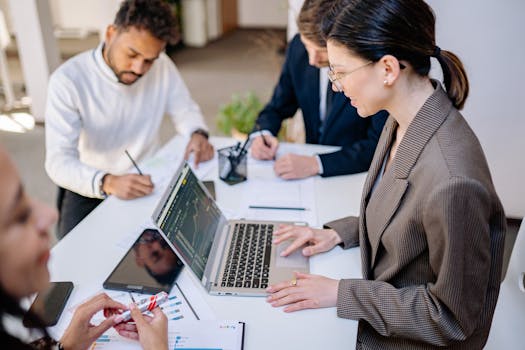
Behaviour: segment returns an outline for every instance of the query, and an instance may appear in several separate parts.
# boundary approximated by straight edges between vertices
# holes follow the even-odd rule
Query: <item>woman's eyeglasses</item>
[[[330,64],[329,68],[328,75],[330,82],[337,88],[335,89],[339,92],[343,92],[343,87],[341,81],[342,78],[352,73],[373,63],[375,63],[373,61],[369,61],[369,62],[354,69],[346,72],[335,72],[332,66]]]
[[[335,72],[332,66],[330,64],[329,68],[328,75],[330,81],[335,87],[338,92],[343,92],[343,87],[341,81],[342,78],[352,73],[373,63],[375,63],[372,61],[367,62],[367,63],[347,72]],[[406,67],[403,63],[399,63],[400,69],[405,69]]]

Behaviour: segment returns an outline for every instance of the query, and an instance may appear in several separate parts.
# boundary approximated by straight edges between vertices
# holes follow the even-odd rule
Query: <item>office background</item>
[[[507,258],[514,241],[515,230],[525,213],[525,192],[522,179],[525,172],[525,158],[522,153],[525,149],[525,107],[521,101],[525,100],[525,67],[521,62],[525,49],[521,42],[525,27],[520,15],[525,13],[525,2],[518,0],[494,2],[439,0],[427,0],[437,14],[437,43],[443,49],[449,49],[458,54],[465,64],[471,82],[471,92],[463,113],[477,134],[484,148],[498,193],[502,201],[511,225],[507,242]],[[213,134],[217,134],[215,119],[220,106],[230,100],[232,94],[254,91],[264,103],[269,98],[280,71],[283,45],[295,30],[294,18],[300,8],[301,0],[181,0],[186,46],[175,51],[172,55],[194,98],[200,105]],[[45,86],[45,79],[59,63],[77,53],[96,46],[101,31],[112,19],[119,0],[0,0],[0,8],[5,14],[5,27],[12,40],[6,48],[8,70],[19,107],[14,112],[32,112],[38,120],[45,97],[45,90],[34,89],[31,80],[37,80],[37,86]],[[33,128],[25,127],[23,119],[16,120],[8,109],[0,119],[3,124],[21,124],[22,134],[0,130],[0,143],[9,150],[17,162],[29,192],[44,201],[53,204],[56,189],[43,170],[44,149],[43,126],[38,124]],[[41,56],[45,69],[33,73],[26,70],[38,68],[38,63],[24,68],[16,36],[35,29],[43,29],[32,40],[27,49],[43,53],[30,58],[37,61]],[[164,130],[164,140],[170,136],[172,128],[168,121]],[[40,20],[39,27],[34,25],[33,15]],[[23,98],[28,92],[33,105]],[[440,77],[440,69],[434,69],[433,75]],[[43,32],[51,28],[52,37]]]

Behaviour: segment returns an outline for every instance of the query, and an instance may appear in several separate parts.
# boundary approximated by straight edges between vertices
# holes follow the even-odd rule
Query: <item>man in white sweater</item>
[[[105,39],[96,49],[79,54],[66,62],[54,72],[50,79],[46,112],[46,170],[51,179],[59,186],[58,204],[60,212],[57,237],[61,238],[88,214],[108,195],[114,195],[122,199],[132,199],[150,194],[154,188],[150,176],[137,174],[125,152],[126,150],[139,161],[153,154],[159,147],[159,131],[163,117],[167,115],[171,118],[177,131],[189,139],[185,154],[186,160],[193,151],[196,163],[213,158],[213,147],[209,144],[207,129],[199,108],[192,98],[175,65],[164,52],[166,44],[174,41],[177,36],[176,22],[169,6],[163,0],[126,0],[122,4],[112,25],[108,27]]]

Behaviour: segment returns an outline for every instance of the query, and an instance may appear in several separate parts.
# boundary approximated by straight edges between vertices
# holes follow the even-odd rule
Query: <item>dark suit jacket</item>
[[[459,112],[454,107],[437,81],[436,89],[409,126],[392,162],[372,193],[372,188],[394,136],[397,124],[393,118],[388,120],[382,134],[364,187],[359,218],[351,217],[327,224],[340,234],[346,248],[360,244],[364,280],[342,280],[339,285],[337,311],[340,317],[359,320],[358,348],[385,349],[427,349],[441,346],[451,349],[482,349],[487,339],[499,291],[506,221],[502,206],[496,194],[482,149],[475,135]]]
[[[335,93],[333,97],[331,112],[327,115],[322,128],[322,133],[319,133],[320,125],[319,104],[320,106],[319,69],[308,64],[308,53],[297,34],[289,44],[285,61],[278,84],[274,90],[273,96],[258,117],[257,122],[262,130],[268,130],[276,136],[279,131],[283,120],[293,117],[299,107],[302,111],[305,127],[307,143],[342,146],[342,151],[319,155],[324,169],[323,176],[330,176],[362,172],[368,170],[382,129],[387,115],[384,111],[371,118],[361,118],[354,107],[350,105],[350,101],[341,93]]]

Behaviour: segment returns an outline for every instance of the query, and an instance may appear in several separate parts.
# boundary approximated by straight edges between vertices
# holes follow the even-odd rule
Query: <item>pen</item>
[[[257,123],[256,128],[259,132],[262,138],[264,145],[269,148],[271,147],[264,135],[264,134],[261,129],[259,123],[258,125]]]
[[[155,307],[159,306],[168,300],[168,294],[165,292],[161,292],[148,298],[141,302],[137,307],[142,313],[153,310]],[[131,310],[126,310],[115,318],[115,322],[118,323],[125,322],[131,319]]]
[[[238,159],[240,159],[240,158],[245,152],[245,150],[250,140],[250,136],[249,134],[242,146],[237,156]]]
[[[249,208],[252,209],[260,209],[279,210],[292,210],[303,211],[307,210],[307,208],[301,207],[285,207],[269,206],[265,206],[249,205]]]
[[[136,302],[131,292],[129,292],[129,295],[133,303],[137,303]]]
[[[132,163],[133,165],[136,169],[140,175],[144,175],[143,174],[138,166],[127,150],[125,150],[125,153]]]

